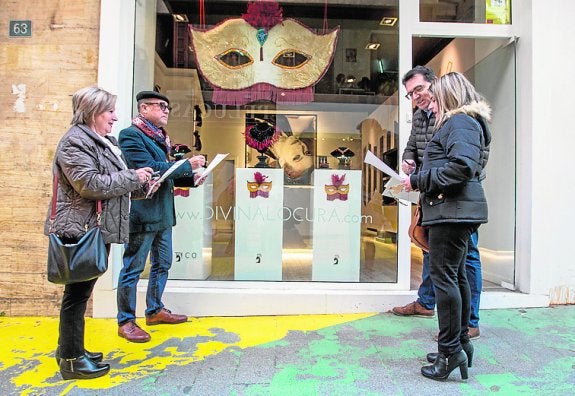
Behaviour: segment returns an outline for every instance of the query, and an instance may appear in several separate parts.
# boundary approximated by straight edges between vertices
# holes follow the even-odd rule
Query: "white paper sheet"
[[[381,160],[377,157],[370,151],[367,151],[364,161],[366,163],[372,165],[389,176],[401,182],[402,178],[396,172]]]
[[[188,158],[184,158],[176,162],[156,181],[150,186],[146,196],[147,199],[152,193],[153,189],[155,185],[162,182],[172,173],[180,166],[188,160]],[[209,163],[208,167],[201,172],[201,177],[196,180],[196,183],[199,183],[200,181],[205,179],[222,160],[230,154],[228,153],[224,154],[217,154],[213,160]]]
[[[150,198],[148,197],[151,196],[153,190],[156,185],[157,184],[162,182],[172,173],[180,166],[188,160],[189,159],[185,158],[175,162],[160,178],[150,185],[149,189],[146,195],[146,198]]]
[[[200,180],[204,180],[213,170],[221,161],[229,155],[229,153],[221,154],[223,153],[218,153],[210,163],[209,163],[207,168],[202,171],[201,176],[196,182],[200,182]]]
[[[384,191],[382,195],[401,200],[405,200],[417,204],[419,200],[419,193],[414,191],[408,192],[404,189],[401,176],[371,152],[371,151],[367,151],[364,161],[366,163],[372,165],[379,170],[391,177],[391,178],[385,185]]]
[[[419,203],[419,192],[414,191],[406,192],[402,183],[394,178],[392,178],[385,184],[385,188],[382,195],[396,199],[402,200],[409,201],[415,204]]]

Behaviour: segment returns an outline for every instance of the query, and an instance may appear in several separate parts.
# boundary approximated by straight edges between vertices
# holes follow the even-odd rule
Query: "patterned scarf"
[[[140,114],[139,114],[132,120],[132,124],[142,131],[146,135],[160,145],[166,153],[170,153],[171,145],[170,139],[165,129],[161,127],[159,128],[155,126],[147,120]]]

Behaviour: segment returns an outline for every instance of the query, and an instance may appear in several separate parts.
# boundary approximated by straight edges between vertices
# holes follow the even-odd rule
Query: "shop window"
[[[420,0],[420,21],[425,22],[445,22],[468,23],[505,24],[511,24],[511,0]]]
[[[199,3],[165,0],[166,10],[156,15],[156,38],[150,43],[144,24],[137,23],[136,48],[154,48],[153,57],[136,56],[134,91],[155,87],[169,97],[173,107],[167,129],[173,143],[186,144],[193,154],[205,154],[209,161],[218,153],[230,153],[202,189],[178,189],[176,198],[177,224],[174,230],[174,262],[170,275],[171,279],[386,283],[397,282],[397,201],[382,195],[386,180],[381,172],[362,162],[368,150],[397,170],[398,162],[398,94],[400,74],[398,67],[398,24],[381,25],[381,19],[398,17],[398,1],[385,5],[329,4],[304,4],[300,2],[280,1],[283,34],[268,26],[262,31],[238,19],[249,13],[247,1],[209,1],[201,11]]]

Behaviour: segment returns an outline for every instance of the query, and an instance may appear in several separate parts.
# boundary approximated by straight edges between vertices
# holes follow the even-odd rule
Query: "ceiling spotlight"
[[[174,14],[172,15],[175,22],[189,22],[188,18],[186,14]]]
[[[378,43],[368,43],[365,48],[365,49],[372,50],[377,50],[380,46],[380,44]]]
[[[399,18],[393,17],[385,17],[380,21],[380,25],[384,26],[388,26],[390,27],[394,26],[398,19]]]

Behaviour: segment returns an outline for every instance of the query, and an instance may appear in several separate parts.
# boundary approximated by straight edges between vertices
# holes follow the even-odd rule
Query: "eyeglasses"
[[[420,94],[424,91],[426,87],[423,85],[417,85],[412,91],[408,92],[405,96],[407,99],[412,100],[414,94]]]
[[[165,112],[166,110],[171,111],[172,109],[172,107],[162,102],[145,102],[146,105],[157,105],[160,107],[161,111],[163,111]]]

